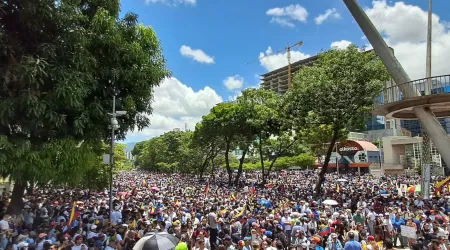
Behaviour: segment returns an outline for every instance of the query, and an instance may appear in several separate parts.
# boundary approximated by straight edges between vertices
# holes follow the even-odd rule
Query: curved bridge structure
[[[404,119],[418,119],[421,123],[424,129],[438,150],[447,166],[450,168],[450,138],[439,122],[436,117],[448,114],[448,108],[450,97],[447,93],[433,94],[433,88],[432,79],[424,79],[412,81],[399,62],[371,21],[356,0],[343,0],[348,9],[373,47],[375,51],[385,66],[394,81],[392,87],[386,90],[391,90],[392,96],[387,95],[386,99],[382,101],[383,105],[379,108],[384,111],[387,116],[396,117]],[[427,95],[422,95],[422,85],[427,87],[426,91]],[[448,83],[448,77],[442,76],[443,81]]]
[[[376,108],[373,114],[384,116],[389,119],[395,118],[407,120],[409,119],[414,120],[418,119],[414,111],[414,107],[420,107],[429,108],[436,118],[446,117],[450,117],[450,75],[444,75],[440,76],[436,76],[429,79],[425,78],[405,83],[399,85],[389,82],[381,94],[376,103]],[[407,86],[420,95],[409,97],[403,96],[401,89]],[[426,84],[428,80],[431,84],[431,91],[426,95]]]

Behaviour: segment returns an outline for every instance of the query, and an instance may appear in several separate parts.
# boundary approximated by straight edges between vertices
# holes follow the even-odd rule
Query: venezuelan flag
[[[320,230],[320,236],[323,236],[321,237],[329,235],[331,232],[331,228],[328,226]]]
[[[340,185],[338,184],[336,184],[336,192],[339,193],[340,191]]]
[[[252,195],[255,195],[256,191],[255,186],[255,184],[253,184],[250,191],[251,191]]]
[[[68,225],[72,225],[71,224],[75,218],[75,212],[77,203],[75,202],[73,202],[73,207],[72,205],[71,213],[69,218]]]

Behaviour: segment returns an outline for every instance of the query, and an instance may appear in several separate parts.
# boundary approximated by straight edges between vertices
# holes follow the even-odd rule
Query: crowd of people
[[[419,178],[408,178],[404,176],[384,176],[377,178],[370,175],[328,174],[322,186],[323,194],[315,198],[312,191],[318,177],[315,171],[286,171],[270,174],[266,184],[261,185],[261,172],[244,172],[238,186],[229,187],[226,182],[226,173],[218,171],[215,175],[202,180],[193,175],[148,173],[138,170],[120,172],[115,178],[113,193],[114,201],[110,210],[107,190],[86,190],[40,189],[25,194],[23,210],[18,213],[6,213],[11,193],[2,193],[2,219],[0,223],[0,248],[19,250],[33,249],[40,250],[107,250],[118,249],[131,250],[140,238],[153,233],[164,232],[175,235],[181,241],[174,248],[178,250],[267,250],[284,249],[311,250],[375,250],[399,248],[446,250],[449,236],[448,217],[450,210],[447,187],[442,188],[429,199],[424,199],[412,188],[405,190],[401,186],[413,187],[419,183]]]

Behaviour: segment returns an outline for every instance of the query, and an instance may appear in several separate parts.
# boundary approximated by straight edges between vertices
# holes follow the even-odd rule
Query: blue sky
[[[153,27],[161,41],[163,52],[174,78],[168,79],[162,83],[160,89],[155,90],[155,114],[152,118],[152,126],[142,131],[130,132],[126,142],[145,140],[176,128],[194,129],[195,124],[215,103],[233,98],[244,88],[258,86],[259,80],[257,76],[279,67],[286,65],[285,55],[272,53],[298,41],[303,41],[303,45],[291,54],[294,61],[316,54],[323,50],[328,50],[333,42],[340,48],[347,46],[350,42],[360,46],[369,44],[341,0],[158,0],[121,0],[122,12],[133,12],[139,15],[140,22]],[[425,37],[427,0],[383,1],[359,0],[377,27],[383,34],[390,46],[394,47],[396,54],[412,78],[424,77]],[[448,30],[450,18],[450,0],[434,0],[434,41],[434,74],[448,74],[444,55],[450,56],[450,35]],[[260,53],[265,53],[270,45],[272,54],[260,60]]]

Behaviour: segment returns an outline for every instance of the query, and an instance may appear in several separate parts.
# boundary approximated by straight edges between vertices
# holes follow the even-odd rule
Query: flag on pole
[[[76,205],[77,205],[76,201],[74,201],[72,206],[71,213],[69,218],[68,225],[72,225],[71,224],[73,221],[75,217],[75,213]]]
[[[208,194],[209,190],[209,184],[208,182],[205,186],[205,198]]]
[[[253,184],[250,191],[251,191],[252,195],[254,196],[256,192],[255,185],[256,184]]]
[[[236,199],[235,193],[232,193],[231,195],[231,199],[233,200],[237,200]]]

